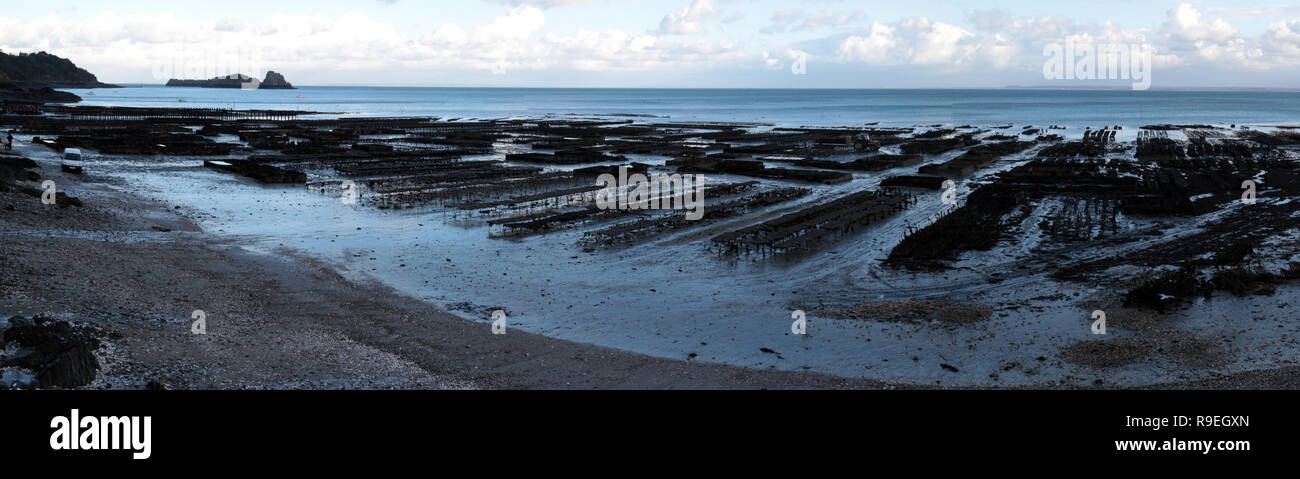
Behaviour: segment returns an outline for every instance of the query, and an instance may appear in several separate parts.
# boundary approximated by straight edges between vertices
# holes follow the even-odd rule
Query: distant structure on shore
[[[242,74],[235,74],[220,76],[205,80],[170,79],[165,86],[181,87],[222,88],[257,89],[295,89],[290,83],[286,81],[283,75],[273,71],[268,71],[265,79],[261,81],[255,78]]]

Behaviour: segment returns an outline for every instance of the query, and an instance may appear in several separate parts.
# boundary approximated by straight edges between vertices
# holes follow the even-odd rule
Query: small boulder
[[[101,347],[98,330],[84,326],[78,326],[66,321],[58,321],[39,317],[29,320],[25,318],[17,317],[9,319],[10,327],[4,330],[2,344],[16,343],[22,348],[30,348],[30,353],[6,360],[0,367],[16,366],[33,372],[38,386],[42,388],[73,388],[83,386],[93,381],[101,365],[92,352]]]

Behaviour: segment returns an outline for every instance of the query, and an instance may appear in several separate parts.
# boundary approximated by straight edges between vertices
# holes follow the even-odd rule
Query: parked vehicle
[[[67,148],[63,154],[63,160],[61,166],[62,171],[73,173],[82,173],[84,164],[83,156],[80,150],[75,148]]]

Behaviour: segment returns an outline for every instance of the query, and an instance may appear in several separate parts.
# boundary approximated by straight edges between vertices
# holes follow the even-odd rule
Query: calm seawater
[[[1271,91],[1135,91],[987,90],[780,90],[584,89],[380,87],[301,87],[296,90],[248,90],[185,88],[147,85],[116,89],[74,90],[90,105],[303,110],[365,116],[432,116],[446,118],[480,118],[533,117],[548,115],[652,115],[676,121],[725,121],[770,123],[782,126],[849,126],[877,122],[882,125],[911,126],[921,124],[993,124],[1089,126],[1114,125],[1137,126],[1154,123],[1193,123],[1267,125],[1300,123],[1300,93]]]

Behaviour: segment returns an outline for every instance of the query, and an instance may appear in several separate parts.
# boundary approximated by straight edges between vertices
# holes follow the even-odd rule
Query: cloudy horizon
[[[1063,43],[1147,45],[1152,49],[1153,88],[1294,88],[1300,75],[1300,6],[1257,2],[1096,1],[1085,10],[1055,2],[914,1],[907,4],[850,1],[682,0],[631,2],[603,0],[470,0],[456,3],[391,0],[356,2],[277,2],[271,5],[241,0],[212,5],[176,5],[172,2],[104,2],[91,7],[63,1],[22,2],[0,14],[0,50],[10,53],[44,51],[66,57],[110,83],[162,83],[167,77],[279,71],[297,85],[743,88],[995,88],[1010,86],[1113,86],[1106,83],[1046,81],[1043,76],[1044,46]]]

